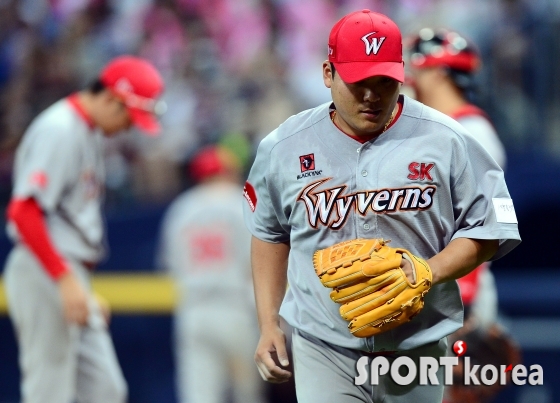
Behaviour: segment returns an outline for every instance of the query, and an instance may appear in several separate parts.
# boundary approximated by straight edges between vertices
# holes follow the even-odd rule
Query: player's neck
[[[434,89],[430,94],[426,94],[421,101],[425,104],[447,115],[451,115],[456,111],[468,104],[468,102],[462,95],[458,89],[446,87],[440,87]]]
[[[83,110],[93,121],[95,124],[95,100],[94,95],[86,91],[82,91],[77,93],[76,92],[76,97],[77,101],[80,105]]]

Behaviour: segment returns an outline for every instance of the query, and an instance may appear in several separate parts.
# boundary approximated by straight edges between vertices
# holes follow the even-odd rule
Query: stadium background
[[[158,139],[147,138],[135,132],[107,141],[106,153],[108,174],[106,211],[111,256],[97,269],[97,286],[111,297],[115,310],[111,328],[119,358],[130,387],[130,403],[175,403],[170,310],[173,300],[171,285],[154,266],[160,220],[169,200],[193,184],[184,169],[192,153],[209,142],[228,141],[250,160],[258,140],[291,114],[329,99],[322,84],[320,66],[325,54],[328,30],[338,17],[351,10],[367,8],[385,13],[398,23],[406,35],[425,25],[452,27],[471,37],[481,50],[484,64],[479,79],[479,102],[490,114],[508,151],[507,182],[516,207],[523,244],[494,265],[503,319],[524,350],[524,364],[542,364],[545,373],[543,387],[509,387],[498,397],[497,402],[532,403],[560,402],[560,372],[556,363],[560,361],[560,265],[556,256],[560,215],[560,180],[555,176],[560,170],[560,51],[560,2],[554,0],[161,0],[0,0],[0,207],[3,212],[9,198],[13,152],[29,120],[54,101],[87,84],[103,64],[115,55],[129,53],[143,56],[155,63],[165,76],[167,112],[162,119],[164,134]],[[19,401],[17,351],[11,325],[4,313],[0,314],[0,403],[13,403]],[[270,387],[271,402],[294,402],[292,384]],[[0,265],[4,261],[11,245],[3,232],[0,236]]]

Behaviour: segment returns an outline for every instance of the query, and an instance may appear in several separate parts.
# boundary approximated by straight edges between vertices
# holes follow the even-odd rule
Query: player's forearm
[[[452,241],[439,253],[426,261],[432,270],[434,284],[440,283],[461,277],[467,274],[482,263],[491,259],[498,249],[499,245],[499,240],[481,240],[465,238],[457,238]]]
[[[279,323],[279,310],[286,291],[287,283],[287,270],[290,245],[286,243],[271,243],[260,240],[252,236],[251,253],[252,269],[256,303],[259,325],[261,329],[269,325],[277,326]]]
[[[50,237],[45,220],[39,204],[31,197],[26,199],[12,199],[7,209],[7,218],[14,223],[17,229],[22,241],[35,255],[42,264],[44,268],[51,277],[56,280],[68,273],[68,269],[63,259],[56,249]]]

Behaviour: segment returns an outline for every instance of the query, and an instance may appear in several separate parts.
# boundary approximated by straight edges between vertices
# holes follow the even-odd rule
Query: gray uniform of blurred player
[[[253,364],[254,347],[258,339],[250,265],[250,234],[244,226],[241,202],[242,188],[239,182],[239,168],[225,150],[211,146],[202,150],[192,161],[192,172],[199,183],[179,196],[168,208],[161,227],[160,263],[175,279],[179,294],[179,300],[175,313],[175,346],[179,403],[222,403],[228,401],[228,391],[232,391],[234,401],[238,403],[263,403],[263,385]]]
[[[106,253],[104,243],[104,224],[101,208],[104,178],[102,137],[112,135],[135,124],[147,130],[155,128],[156,123],[149,107],[155,102],[153,98],[162,90],[162,81],[155,69],[145,61],[130,57],[114,59],[104,70],[95,89],[78,93],[57,102],[38,116],[25,133],[16,154],[12,200],[8,209],[9,233],[15,244],[5,265],[5,281],[9,310],[19,345],[19,359],[22,377],[21,394],[23,403],[71,403],[75,402],[122,403],[126,401],[127,387],[116,356],[106,322],[91,291],[90,270]],[[35,212],[37,216],[29,221]]]
[[[516,218],[501,169],[476,140],[454,119],[398,93],[404,77],[400,31],[388,17],[366,11],[348,14],[333,27],[329,41],[329,58],[323,65],[323,77],[334,101],[291,117],[262,141],[245,187],[245,221],[253,236],[253,269],[261,335],[256,354],[257,364],[264,378],[273,382],[283,382],[290,376],[284,338],[278,323],[279,314],[295,329],[293,348],[296,389],[299,402],[438,402],[443,398],[442,366],[439,370],[440,384],[432,386],[398,385],[388,376],[382,377],[378,385],[355,386],[356,360],[363,355],[387,354],[390,361],[403,354],[417,360],[419,356],[442,357],[446,351],[446,336],[462,326],[463,312],[457,283],[452,280],[471,270],[482,261],[500,258],[520,242]],[[361,237],[390,239],[392,243],[428,260],[434,274],[434,285],[426,296],[424,308],[412,321],[390,331],[368,338],[357,338],[351,335],[335,304],[315,274],[311,258],[315,251],[342,241]],[[284,297],[282,287],[286,275],[289,287]]]

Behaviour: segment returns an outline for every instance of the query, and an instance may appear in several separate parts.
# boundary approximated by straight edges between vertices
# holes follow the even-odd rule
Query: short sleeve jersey
[[[13,198],[34,198],[44,212],[49,233],[57,250],[64,255],[82,261],[97,262],[105,255],[104,224],[101,208],[103,193],[104,174],[102,134],[99,129],[93,129],[66,97],[51,106],[35,119],[25,133],[16,152],[13,176]],[[8,233],[15,242],[19,238],[15,226],[9,224]]]
[[[279,312],[289,324],[327,342],[344,347],[372,351],[408,349],[438,340],[462,326],[463,310],[457,283],[453,281],[435,285],[426,296],[425,307],[411,322],[374,337],[361,339],[351,335],[344,320],[339,316],[339,306],[329,298],[329,289],[322,286],[314,271],[312,257],[315,251],[342,241],[358,238],[382,238],[391,240],[391,246],[403,247],[424,258],[430,258],[439,252],[454,238],[500,239],[500,247],[493,259],[499,258],[514,248],[520,241],[513,205],[501,169],[478,142],[455,120],[403,95],[403,110],[398,120],[383,134],[363,144],[340,132],[328,117],[333,105],[328,103],[291,117],[261,141],[244,190],[246,225],[255,237],[268,242],[289,242],[288,289]]]

